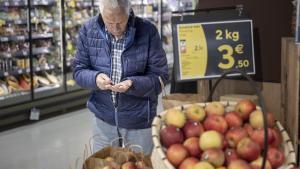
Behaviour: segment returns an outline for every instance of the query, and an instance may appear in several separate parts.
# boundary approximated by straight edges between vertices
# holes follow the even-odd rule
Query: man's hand
[[[96,79],[96,83],[99,89],[100,88],[102,90],[107,90],[112,88],[112,83],[111,79],[105,74],[101,73],[97,75]]]
[[[111,90],[115,92],[119,92],[121,93],[125,92],[131,87],[133,82],[130,80],[127,80],[123,81],[113,86],[112,86]]]

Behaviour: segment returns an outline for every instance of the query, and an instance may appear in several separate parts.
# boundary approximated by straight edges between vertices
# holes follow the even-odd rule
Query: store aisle
[[[24,126],[0,133],[0,169],[79,169],[81,167],[75,168],[76,159],[81,159],[82,161],[84,148],[91,136],[92,118],[92,114],[86,109],[82,109],[74,112],[38,122],[34,124]],[[161,97],[159,97],[158,113],[162,111],[161,101]],[[169,91],[169,86],[167,86],[167,90]],[[79,164],[83,164],[81,160]]]
[[[39,122],[35,124],[22,127],[0,133],[0,169],[69,169],[69,164],[74,169],[75,162],[77,158],[82,158],[84,149],[84,145],[88,143],[88,139],[90,136],[91,120],[92,114],[86,109],[63,115]]]

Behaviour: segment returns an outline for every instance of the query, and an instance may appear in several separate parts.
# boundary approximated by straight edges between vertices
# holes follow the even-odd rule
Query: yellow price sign
[[[255,74],[254,50],[253,45],[252,20],[240,20],[238,21],[206,22],[204,23],[189,23],[177,24],[176,28],[177,37],[173,39],[177,48],[175,52],[175,60],[177,68],[175,68],[176,72],[176,78],[182,80],[186,80],[219,77],[225,71],[236,69],[242,70],[249,74]]]

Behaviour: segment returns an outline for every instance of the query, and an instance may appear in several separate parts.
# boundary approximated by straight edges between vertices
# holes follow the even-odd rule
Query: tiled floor
[[[79,164],[83,164],[82,163],[84,148],[88,143],[91,135],[91,125],[92,114],[86,109],[85,109],[41,121],[34,124],[21,127],[0,133],[0,169],[77,169],[81,169],[80,165],[76,168],[75,165],[77,159],[80,159]],[[158,112],[162,111],[162,106],[158,105]]]

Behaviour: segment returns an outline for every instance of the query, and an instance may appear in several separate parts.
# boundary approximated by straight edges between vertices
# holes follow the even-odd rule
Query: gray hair
[[[121,8],[125,9],[126,12],[129,16],[131,6],[130,1],[131,0],[100,0],[99,3],[100,14],[101,13],[103,13],[104,8],[108,8],[112,9],[120,7]]]

